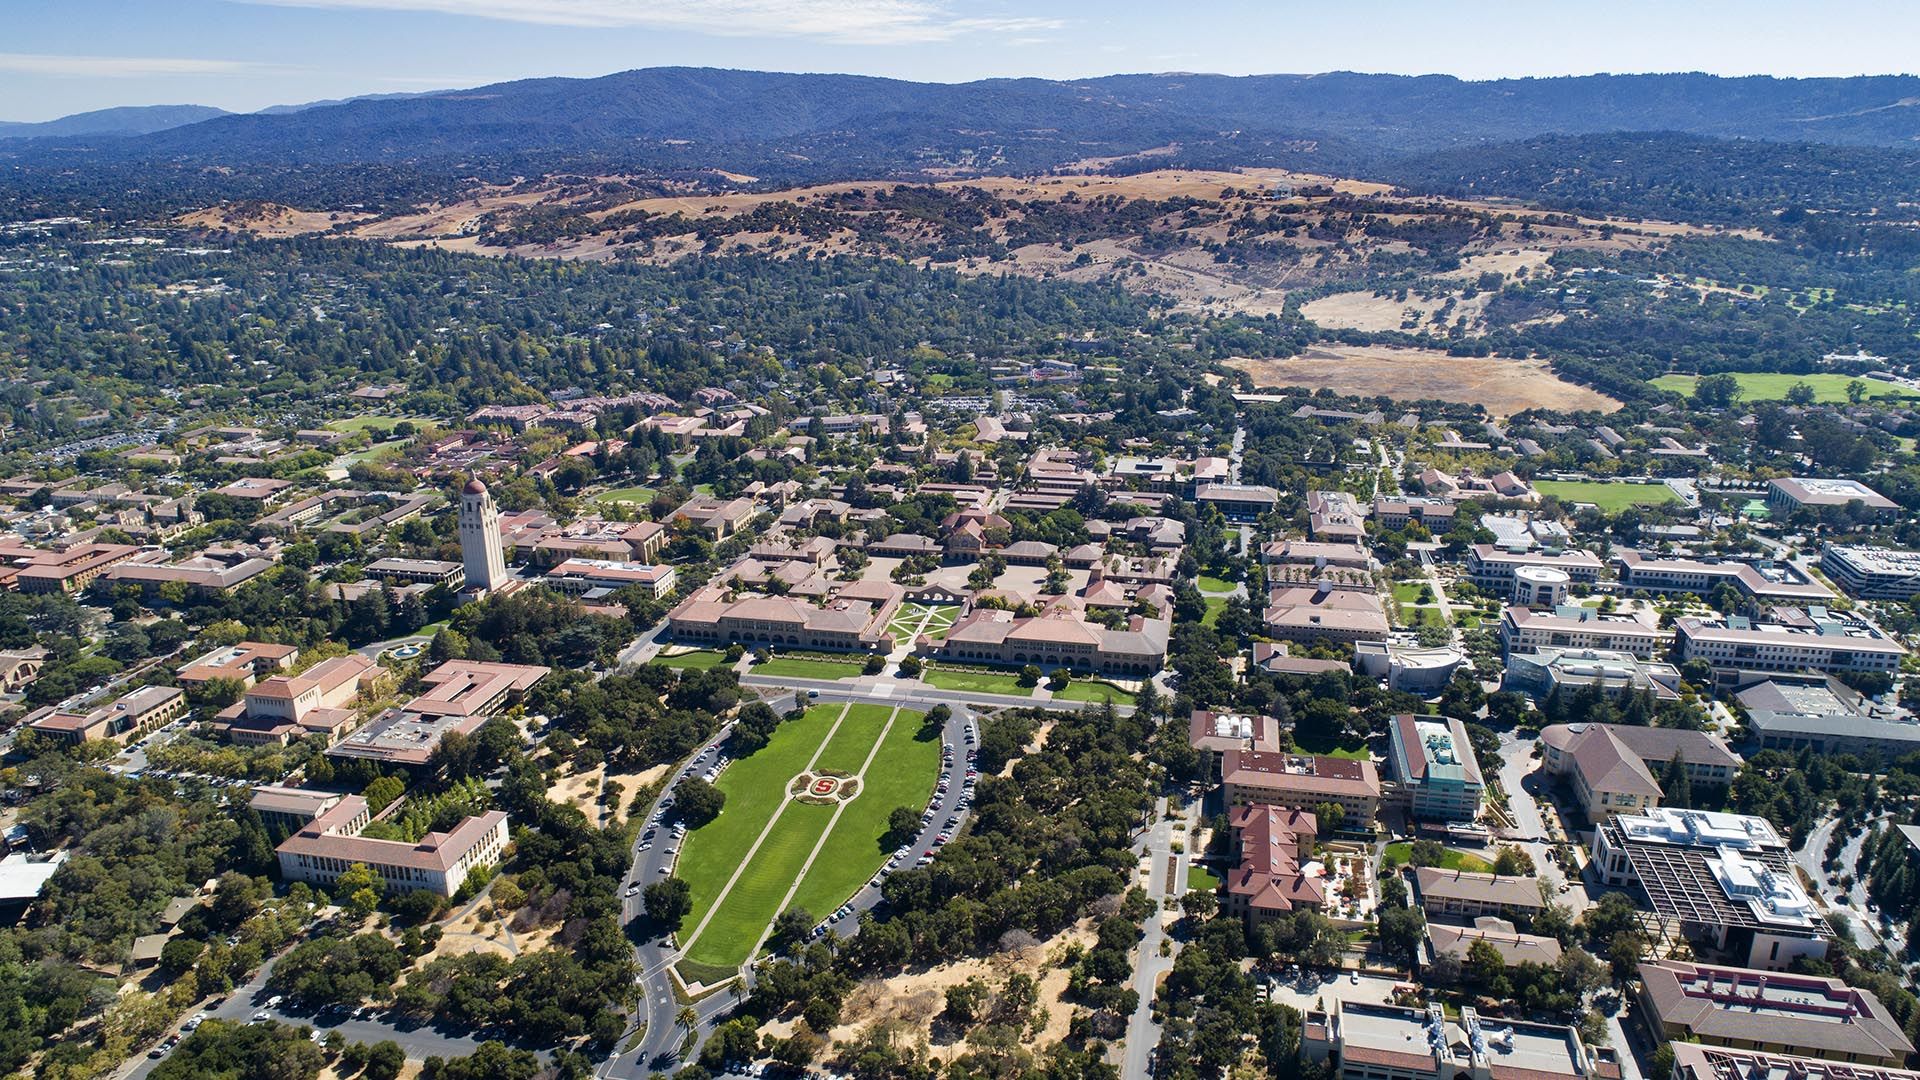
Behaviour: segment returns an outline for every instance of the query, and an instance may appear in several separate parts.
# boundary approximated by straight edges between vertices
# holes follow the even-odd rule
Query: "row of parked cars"
[[[964,727],[965,767],[961,776],[962,790],[960,798],[925,850],[915,857],[912,845],[904,845],[895,850],[869,883],[870,887],[879,888],[892,873],[910,864],[914,868],[923,868],[931,863],[939,848],[952,839],[961,824],[963,814],[971,808],[977,775],[976,760],[977,733],[972,723]],[[952,791],[957,759],[956,749],[952,743],[942,741],[942,769],[936,785],[935,797],[919,819],[923,831],[935,824],[939,805]],[[823,937],[832,926],[853,914],[853,902],[848,901],[812,929],[809,940]]]

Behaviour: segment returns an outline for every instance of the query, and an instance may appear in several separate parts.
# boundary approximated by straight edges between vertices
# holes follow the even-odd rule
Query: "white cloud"
[[[969,17],[956,14],[946,0],[242,0],[250,3],[314,8],[417,11],[550,25],[590,28],[642,27],[732,36],[808,37],[845,44],[909,44],[944,41],[970,34],[1031,34],[1063,28],[1064,20],[1035,17]]]
[[[94,78],[117,78],[259,74],[283,69],[255,62],[194,58],[101,56],[15,53],[0,53],[0,71],[34,75]]]

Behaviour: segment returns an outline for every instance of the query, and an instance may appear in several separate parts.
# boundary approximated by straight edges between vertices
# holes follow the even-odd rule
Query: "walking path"
[[[747,853],[736,867],[700,922],[681,944],[679,951],[683,956],[690,952],[694,943],[721,908],[735,884],[751,864],[765,841],[771,834],[785,810],[793,801],[789,798],[783,798]],[[852,705],[851,700],[842,707],[841,712],[816,748],[803,771],[811,772],[818,759],[850,712]]]
[[[831,837],[843,812],[853,799],[837,800],[827,825],[775,910],[775,919],[788,908],[799,888],[808,875],[814,862]],[[860,789],[856,792],[854,799],[865,789],[865,775],[901,712],[897,704],[890,713],[885,725],[870,747],[868,754],[854,778],[860,782]],[[775,925],[771,920],[747,955],[751,958],[757,954]]]

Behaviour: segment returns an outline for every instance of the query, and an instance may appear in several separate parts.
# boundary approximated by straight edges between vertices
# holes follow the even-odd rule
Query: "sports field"
[[[1784,400],[1789,390],[1795,385],[1803,382],[1813,389],[1816,403],[1840,403],[1848,401],[1846,390],[1848,384],[1856,379],[1867,386],[1866,397],[1913,398],[1920,397],[1920,391],[1882,380],[1829,373],[1807,374],[1738,372],[1732,373],[1740,385],[1742,401]],[[1669,374],[1649,380],[1654,387],[1684,394],[1691,394],[1700,377],[1695,375]]]
[[[1541,495],[1553,495],[1565,502],[1592,504],[1603,511],[1614,512],[1633,506],[1656,506],[1678,501],[1678,497],[1666,484],[1633,484],[1599,481],[1543,481],[1535,481],[1533,486]]]
[[[780,726],[766,747],[730,766],[715,784],[728,797],[720,817],[688,835],[676,871],[691,889],[692,909],[683,923],[680,942],[687,961],[701,975],[736,968],[750,958],[779,912],[797,904],[821,918],[849,897],[880,868],[886,853],[878,846],[889,814],[897,805],[925,808],[938,771],[938,733],[921,738],[922,713],[877,704],[815,705],[800,718]],[[836,805],[798,801],[788,793],[795,776],[807,771],[859,780],[858,793]]]

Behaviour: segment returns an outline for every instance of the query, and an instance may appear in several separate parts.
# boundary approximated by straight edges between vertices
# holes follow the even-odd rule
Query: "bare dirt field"
[[[1285,360],[1236,358],[1226,364],[1251,375],[1257,386],[1293,386],[1330,389],[1340,394],[1418,399],[1424,398],[1484,405],[1493,415],[1506,416],[1534,406],[1565,411],[1581,410],[1616,411],[1620,403],[1596,391],[1564,381],[1552,373],[1544,362],[1449,356],[1442,351],[1373,346],[1324,345]]]
[[[1429,295],[1411,291],[1404,301],[1366,291],[1354,291],[1330,295],[1302,305],[1301,314],[1319,326],[1332,329],[1349,329],[1373,332],[1443,328],[1464,317],[1467,321],[1468,333],[1476,335],[1484,331],[1483,316],[1486,305],[1493,294],[1485,292],[1464,299],[1451,294]]]
[[[1060,999],[1067,988],[1069,972],[1058,962],[1069,942],[1089,947],[1097,940],[1092,921],[1086,920],[1048,940],[988,958],[969,960],[890,978],[868,980],[854,989],[842,1009],[842,1021],[830,1034],[833,1041],[851,1040],[864,1027],[877,1023],[917,1030],[935,1057],[948,1062],[966,1051],[966,1045],[934,1022],[945,1007],[945,990],[977,976],[995,992],[1003,988],[1008,978],[1017,973],[1030,974],[1039,984],[1039,1003],[1048,1013],[1046,1027],[1029,1044],[1042,1047],[1065,1039],[1074,1007]],[[789,1019],[762,1028],[765,1033],[781,1036],[790,1034],[795,1023]]]
[[[325,231],[343,222],[357,221],[373,216],[365,213],[298,210],[288,206],[272,203],[237,203],[211,207],[181,216],[178,220],[182,226],[229,231],[243,231],[270,238],[285,238]]]

